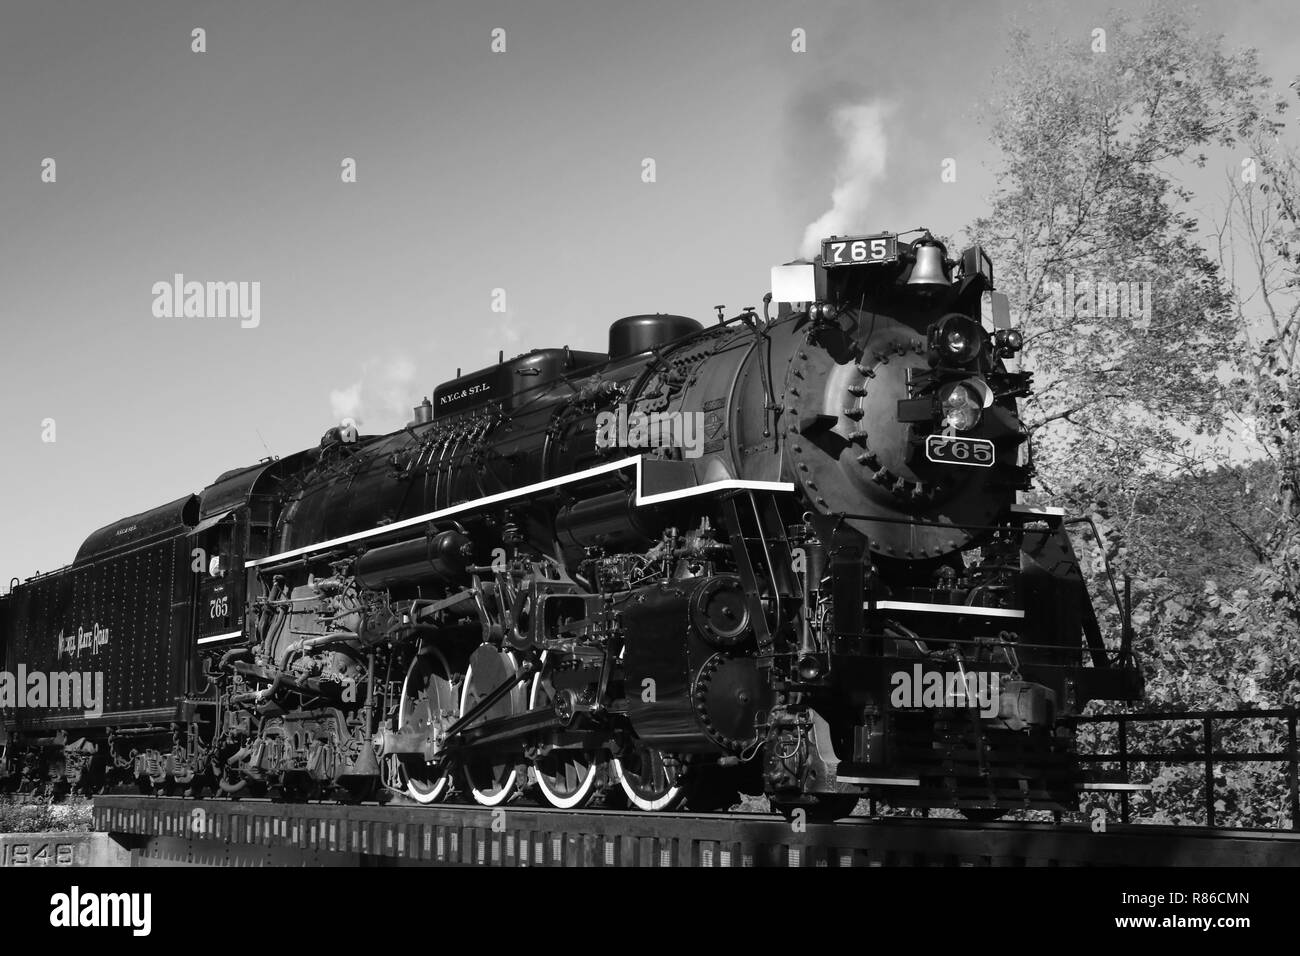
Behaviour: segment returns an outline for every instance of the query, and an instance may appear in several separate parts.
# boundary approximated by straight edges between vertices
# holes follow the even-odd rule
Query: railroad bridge
[[[780,816],[764,814],[648,814],[625,811],[564,811],[538,807],[288,804],[257,800],[239,802],[139,796],[100,796],[95,800],[94,825],[129,851],[133,865],[286,866],[806,867],[921,866],[1300,866],[1300,833],[1116,823],[1097,833],[1087,825],[851,816],[835,823],[794,827]]]

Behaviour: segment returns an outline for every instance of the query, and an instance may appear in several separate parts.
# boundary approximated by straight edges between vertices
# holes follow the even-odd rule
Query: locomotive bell
[[[915,262],[910,276],[907,281],[908,286],[930,287],[951,285],[944,256],[944,247],[938,242],[922,240],[915,248]]]

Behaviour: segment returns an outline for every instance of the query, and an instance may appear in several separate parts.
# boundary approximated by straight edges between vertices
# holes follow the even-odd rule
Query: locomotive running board
[[[1024,610],[1016,609],[992,608],[968,605],[950,605],[930,603],[886,600],[864,602],[864,609],[871,611],[906,611],[958,615],[1023,619],[1025,614]]]
[[[635,468],[636,480],[635,505],[639,507],[659,504],[703,494],[735,490],[774,491],[794,492],[794,483],[730,478],[646,494],[644,486],[645,470],[659,470],[660,474],[652,477],[662,480],[663,472],[658,466],[671,463],[651,461],[649,469],[643,457],[638,455],[577,472],[466,502],[373,528],[294,549],[266,557],[244,562],[245,569],[264,566],[320,551],[360,541],[481,508],[521,498],[529,498],[545,491],[630,468]]]
[[[242,638],[244,634],[242,630],[198,638],[195,644],[202,645],[221,642],[231,641]]]
[[[917,787],[921,785],[920,779],[915,777],[875,777],[844,775],[836,775],[836,782],[859,785],[878,786]]]

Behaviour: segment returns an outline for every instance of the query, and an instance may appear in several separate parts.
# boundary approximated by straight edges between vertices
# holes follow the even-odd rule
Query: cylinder
[[[650,509],[639,509],[634,506],[629,491],[617,491],[571,504],[562,510],[556,518],[556,534],[562,546],[581,549],[597,547],[609,550],[638,550],[650,547],[659,537],[663,529],[650,513]]]
[[[362,555],[356,562],[355,574],[360,586],[373,590],[383,590],[398,586],[429,582],[446,585],[466,580],[466,557],[464,552],[469,539],[455,531],[444,531],[427,537],[373,549]]]

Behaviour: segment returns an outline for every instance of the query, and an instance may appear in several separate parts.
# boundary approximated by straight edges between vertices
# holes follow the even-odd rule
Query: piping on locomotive
[[[776,267],[765,305],[709,326],[675,315],[630,316],[612,324],[607,353],[543,348],[442,384],[402,430],[378,437],[333,428],[316,448],[225,475],[203,492],[96,532],[70,568],[19,585],[1,605],[10,660],[39,658],[48,633],[94,620],[120,635],[108,661],[110,707],[98,721],[6,714],[10,780],[47,774],[90,788],[130,779],[146,789],[362,800],[399,794],[420,803],[459,798],[494,807],[527,790],[558,808],[617,802],[644,810],[727,808],[740,792],[766,793],[775,807],[836,817],[866,794],[900,805],[955,807],[975,817],[1018,808],[1074,809],[1088,780],[1075,757],[1070,719],[1091,700],[1134,699],[1142,692],[1128,627],[1117,649],[1104,643],[1060,510],[1019,504],[1034,475],[1029,436],[1016,407],[1032,386],[1016,357],[1022,344],[979,245],[954,258],[926,232],[908,243],[893,233],[827,239],[815,260]],[[658,415],[698,425],[698,443],[631,441],[626,422]]]

